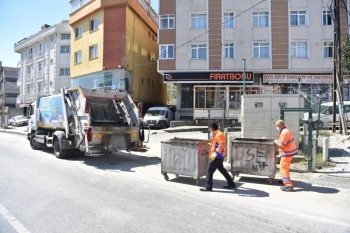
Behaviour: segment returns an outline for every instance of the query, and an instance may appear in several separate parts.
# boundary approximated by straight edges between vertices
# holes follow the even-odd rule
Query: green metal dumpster
[[[236,138],[231,141],[232,145],[231,158],[231,172],[233,176],[238,176],[240,173],[245,174],[260,176],[267,176],[269,179],[269,184],[272,184],[275,177],[276,171],[276,144],[272,140],[264,139],[238,138]]]
[[[175,137],[175,138],[161,142],[161,172],[167,182],[169,179],[168,174],[175,174],[176,177],[180,176],[187,176],[192,177],[196,180],[196,184],[199,185],[200,183],[200,177],[205,176],[208,163],[209,148],[208,144],[209,140],[199,139],[179,138]]]

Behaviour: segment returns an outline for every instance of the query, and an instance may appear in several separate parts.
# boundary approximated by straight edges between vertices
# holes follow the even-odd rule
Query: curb
[[[12,131],[4,129],[0,129],[0,132],[5,133],[16,134],[25,136],[28,134],[25,132]]]

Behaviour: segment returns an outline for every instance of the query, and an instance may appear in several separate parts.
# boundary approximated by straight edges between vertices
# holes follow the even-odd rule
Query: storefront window
[[[193,89],[194,85],[192,84],[182,84],[181,93],[182,100],[181,103],[181,108],[193,108]]]

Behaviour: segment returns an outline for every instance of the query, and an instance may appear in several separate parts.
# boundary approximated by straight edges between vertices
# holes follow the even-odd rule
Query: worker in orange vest
[[[232,179],[226,170],[223,166],[223,162],[226,155],[226,140],[224,135],[218,128],[218,126],[215,122],[211,124],[210,129],[213,135],[211,138],[211,142],[209,143],[210,149],[209,156],[210,160],[209,165],[207,169],[206,176],[206,187],[199,190],[204,191],[212,191],[213,179],[213,175],[217,168],[223,176],[224,176],[228,183],[228,185],[227,186],[223,186],[223,188],[228,189],[232,189],[236,188],[236,186]]]
[[[275,141],[279,148],[279,154],[281,158],[280,163],[280,171],[282,178],[282,182],[278,182],[284,184],[284,186],[280,188],[283,191],[293,191],[293,184],[290,178],[290,165],[292,161],[294,154],[295,156],[298,152],[293,133],[288,129],[287,129],[283,120],[278,120],[276,123],[276,128],[279,132],[277,138]]]

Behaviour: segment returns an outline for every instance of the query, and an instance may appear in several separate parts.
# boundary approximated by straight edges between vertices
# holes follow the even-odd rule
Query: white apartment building
[[[65,87],[70,88],[70,47],[71,29],[67,20],[64,20],[52,26],[46,24],[42,26],[40,31],[16,43],[13,50],[21,55],[21,59],[18,64],[19,73],[17,85],[20,89],[20,94],[17,99],[17,104],[19,104],[21,108],[26,107],[35,100],[37,95],[52,95],[60,92],[60,88]]]
[[[178,87],[177,108],[183,119],[192,117],[195,109],[204,109],[221,108],[223,103],[220,102],[225,94],[227,108],[239,108],[243,86],[246,86],[247,93],[270,93],[276,90],[284,94],[301,92],[310,98],[322,95],[325,100],[331,100],[333,77],[333,36],[334,24],[328,0],[265,0],[251,0],[247,1],[237,0],[160,0],[159,11],[160,22],[159,37],[159,44],[160,56],[158,62],[158,72],[162,74],[165,83],[175,83]],[[342,6],[340,23],[342,38],[346,35],[348,30],[347,13]],[[344,100],[349,100],[349,90],[346,91]]]

